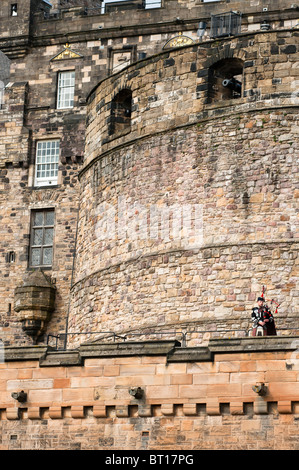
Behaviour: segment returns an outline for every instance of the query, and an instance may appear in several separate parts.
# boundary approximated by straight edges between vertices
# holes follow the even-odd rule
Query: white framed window
[[[47,141],[38,141],[36,149],[35,176],[35,186],[40,186],[53,185],[57,184],[59,156],[59,152],[60,140],[49,140]]]
[[[75,71],[68,71],[66,72],[60,72],[58,75],[58,81],[57,104],[57,109],[61,109],[72,108],[74,105],[74,100],[75,78]]]
[[[53,251],[54,229],[54,209],[46,209],[44,210],[34,210],[32,213],[31,229],[30,248],[30,261],[29,263],[31,267],[43,266],[44,267],[51,267],[53,260]]]

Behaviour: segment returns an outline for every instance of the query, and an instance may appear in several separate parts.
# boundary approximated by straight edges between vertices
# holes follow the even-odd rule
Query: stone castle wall
[[[241,340],[211,341],[208,348],[182,348],[177,343],[164,341],[105,344],[87,344],[72,352],[54,352],[43,346],[5,349],[5,362],[1,363],[0,408],[1,450],[103,450],[116,451],[143,450],[176,452],[187,451],[192,456],[195,450],[298,450],[298,340],[294,337],[284,338],[245,338]],[[24,402],[19,402],[11,395],[22,391],[27,394]]]
[[[242,11],[242,33],[237,41],[214,41],[209,39],[212,13],[228,12],[227,1],[207,3],[164,1],[160,8],[128,11],[119,6],[116,10],[101,14],[94,9],[94,1],[76,2],[53,2],[53,8],[45,14],[46,5],[39,1],[18,0],[18,16],[10,15],[11,1],[2,0],[0,7],[0,41],[1,63],[5,64],[3,79],[8,86],[4,92],[4,101],[0,110],[1,234],[0,259],[0,323],[5,344],[25,344],[32,341],[21,330],[14,309],[14,290],[30,272],[29,257],[31,214],[35,209],[55,208],[55,231],[54,264],[46,271],[56,286],[56,307],[46,333],[58,334],[64,331],[68,320],[70,287],[72,282],[73,255],[75,250],[79,193],[77,175],[82,167],[85,134],[86,98],[99,83],[110,75],[115,76],[105,83],[105,104],[100,117],[105,116],[103,123],[96,115],[95,130],[90,123],[88,139],[95,137],[95,149],[88,148],[88,158],[93,158],[127,141],[188,123],[193,124],[207,118],[209,114],[200,115],[205,105],[207,71],[213,54],[218,58],[224,54],[223,50],[228,47],[232,56],[246,58],[246,76],[253,78],[253,83],[246,83],[246,90],[254,90],[242,103],[246,109],[248,99],[255,100],[259,87],[266,94],[267,79],[270,92],[281,93],[290,87],[286,73],[293,77],[296,72],[294,46],[296,35],[297,9],[290,0],[271,2],[267,12],[261,12],[266,2],[230,2],[229,9]],[[113,86],[122,87],[125,81],[134,84],[135,92],[131,133],[117,139],[107,134],[108,108]],[[37,140],[60,139],[60,155],[58,184],[52,187],[34,187],[35,153]],[[76,75],[74,109],[56,110],[58,72],[73,70]],[[161,53],[168,40],[183,35],[194,41],[194,48],[176,51]],[[207,26],[202,47],[197,48],[198,39],[197,32],[199,20],[206,20]],[[259,34],[263,20],[269,21],[271,26],[271,49],[266,35]],[[190,92],[181,101],[178,74]],[[116,72],[127,63],[137,64],[128,70],[136,77]],[[64,56],[59,60],[53,60],[66,49],[66,44],[77,57]],[[153,88],[148,78],[157,80],[157,88]],[[137,62],[145,53],[147,57],[146,62]],[[89,110],[88,122],[94,118]],[[138,99],[138,85],[142,99]],[[100,139],[99,130],[105,131]],[[169,112],[176,116],[169,119]],[[196,69],[200,63],[201,73]]]
[[[208,106],[209,71],[212,65],[223,60],[239,60],[243,66],[243,79],[242,98],[235,102],[238,111],[245,111],[269,105],[298,105],[296,97],[297,63],[298,59],[297,40],[298,32],[293,30],[285,31],[271,31],[267,33],[257,32],[251,34],[245,33],[237,38],[207,41],[201,44],[166,51],[128,67],[123,71],[104,80],[90,93],[87,121],[85,164],[87,164],[101,153],[130,140],[185,125],[197,122],[202,118],[217,116],[217,112],[213,112],[214,108],[228,108],[232,103],[220,100]],[[132,111],[130,133],[125,136],[109,135],[109,123],[111,112],[111,102],[121,89],[130,89],[132,93]]]
[[[78,198],[77,181],[77,174],[81,164],[80,159],[67,157],[60,164],[59,187],[36,188],[32,190],[34,175],[32,160],[34,152],[31,129],[25,125],[27,119],[26,106],[29,86],[27,82],[13,82],[6,88],[4,105],[0,111],[1,120],[0,133],[1,148],[0,165],[0,190],[1,200],[0,204],[1,212],[0,216],[1,224],[0,232],[1,238],[0,260],[1,272],[1,305],[0,309],[1,343],[10,343],[27,344],[33,341],[22,332],[14,307],[14,289],[21,284],[24,277],[28,271],[30,228],[32,210],[51,208],[55,210],[56,221],[55,240],[55,254],[54,261],[51,271],[46,272],[59,287],[53,317],[53,321],[57,329],[63,329],[65,325],[65,313],[67,309],[73,262],[75,231],[77,220],[77,202]],[[45,135],[41,129],[39,136]]]
[[[95,2],[73,0],[68,6],[55,0],[49,16],[39,13],[40,1],[18,0],[18,17],[10,17],[10,1],[0,1],[0,49],[10,61],[1,55],[6,87],[0,111],[0,409],[1,449],[187,450],[218,449],[298,449],[298,339],[298,274],[298,33],[297,25],[298,7],[291,0],[220,2],[166,1],[156,10],[115,11],[103,15],[88,11]],[[28,265],[32,210],[55,208],[54,264],[46,272],[56,290],[55,309],[46,330],[51,345],[33,345],[22,329],[15,307],[14,290],[31,271]],[[34,187],[35,148],[37,140],[56,138],[61,140],[58,184],[52,187]],[[250,311],[264,284],[267,288],[266,296],[282,303],[276,318],[278,337],[246,338],[250,324]],[[211,88],[212,67],[227,60],[239,74],[242,65],[242,98],[223,101],[218,78]],[[211,14],[229,10],[242,11],[242,31],[237,37],[213,40],[209,37]],[[56,110],[57,73],[67,70],[76,71],[75,106],[70,110]],[[30,308],[41,304],[42,290],[27,284],[16,301]],[[163,49],[169,39],[186,35],[196,42],[190,46],[171,50]],[[123,88],[133,97],[130,116],[121,114]],[[196,32],[199,20],[208,20],[203,42],[199,44]],[[71,59],[67,54],[57,61],[52,60],[69,47],[77,56]],[[262,21],[269,21],[270,31],[261,31]],[[118,73],[124,58],[131,64]],[[17,401],[22,390],[26,401]],[[165,231],[156,236],[162,225]]]
[[[194,343],[204,340],[202,332],[228,330],[244,336],[250,326],[250,312],[263,285],[267,286],[269,298],[277,298],[282,305],[276,322],[281,329],[298,328],[296,316],[298,307],[297,287],[298,191],[298,117],[294,86],[296,81],[295,40],[293,34],[285,33],[279,54],[269,57],[269,50],[281,40],[271,33],[242,38],[239,44],[230,40],[204,50],[200,47],[191,46],[158,55],[103,81],[90,97],[87,119],[86,162],[80,175],[81,193],[76,264],[69,326],[70,342],[81,339],[73,333],[111,331],[121,334],[139,333],[148,329],[152,332],[178,328],[201,332],[191,335]],[[230,58],[244,59],[244,98],[207,104],[208,72],[212,56],[215,61]],[[124,132],[108,135],[111,119],[111,101],[122,88],[132,91],[132,111],[130,127]],[[190,210],[191,230],[186,238],[183,234],[182,210]],[[162,218],[168,216],[169,232],[165,231]]]

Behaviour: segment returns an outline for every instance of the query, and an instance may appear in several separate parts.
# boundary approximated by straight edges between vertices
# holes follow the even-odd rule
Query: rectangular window
[[[18,11],[18,7],[17,3],[13,3],[15,4],[11,4],[11,8],[10,13],[11,16],[17,16],[18,14],[17,9]]]
[[[74,99],[75,77],[75,71],[69,71],[67,72],[60,72],[58,76],[58,83],[57,104],[57,108],[59,109],[72,108],[74,105]]]
[[[50,185],[57,184],[58,173],[59,151],[59,140],[52,140],[48,141],[41,141],[37,142],[36,154],[35,177],[35,185],[38,186]]]
[[[32,223],[30,245],[30,267],[51,267],[53,259],[53,250],[54,228],[54,209],[48,209],[46,210],[32,211]]]
[[[242,14],[238,12],[231,12],[220,14],[211,15],[211,25],[210,38],[222,37],[233,36],[240,34],[241,30]]]

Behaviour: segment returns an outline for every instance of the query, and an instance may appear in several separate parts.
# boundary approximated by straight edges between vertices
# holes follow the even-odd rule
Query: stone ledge
[[[200,362],[205,362],[209,361],[209,362],[213,360],[213,355],[208,347],[195,347],[191,348],[185,347],[187,348],[175,348],[173,352],[168,356],[168,362],[195,362],[193,361]]]
[[[277,336],[275,337],[252,337],[220,339],[210,339],[208,346],[206,347],[175,348],[168,358],[168,362],[205,362],[214,360],[214,354],[229,353],[263,352],[293,350],[299,349],[299,336],[295,336],[281,337]]]
[[[161,402],[156,404],[135,404],[113,405],[89,403],[74,404],[68,405],[63,404],[47,405],[42,407],[38,406],[21,406],[17,407],[13,406],[1,406],[1,410],[0,421],[11,420],[22,420],[29,419],[33,420],[48,419],[52,420],[69,418],[78,419],[83,419],[88,417],[101,418],[110,418],[114,416],[118,418],[139,417],[168,416],[193,417],[230,415],[249,415],[272,414],[271,406],[276,405],[277,414],[292,414],[293,405],[298,405],[298,401],[291,400],[277,401],[266,401],[262,397],[258,397],[250,402],[241,400],[230,401],[226,402],[227,407],[224,411],[222,404],[217,398],[208,400],[198,403],[181,402],[165,403]],[[245,405],[251,405],[251,411],[248,412]],[[181,411],[177,412],[178,407]]]
[[[78,351],[49,351],[39,359],[39,363],[40,367],[63,366],[74,366],[83,365],[83,359]]]
[[[224,353],[253,352],[260,352],[294,350],[298,349],[299,345],[299,336],[271,336],[267,337],[252,337],[220,339],[210,339],[208,347],[212,354]]]
[[[299,348],[299,336],[278,336],[274,337],[252,337],[220,339],[211,339],[207,347],[181,347],[180,343],[176,340],[111,343],[89,343],[83,344],[76,350],[54,350],[45,345],[41,346],[7,347],[4,350],[4,362],[21,361],[39,361],[40,367],[63,366],[79,366],[84,364],[84,360],[89,358],[141,356],[166,356],[169,363],[188,362],[202,362],[213,361],[214,355],[224,353],[238,354],[239,353],[278,351],[294,351]]]
[[[173,350],[180,347],[180,343],[175,340],[169,341],[156,341],[134,342],[112,343],[92,343],[81,345],[79,348],[80,354],[82,358],[101,357],[135,356],[138,355],[149,355],[147,356],[157,355],[161,356],[171,354]]]
[[[3,353],[4,351],[4,362],[21,361],[39,360],[41,357],[46,355],[49,350],[48,346],[44,345],[45,346],[35,346],[5,347]]]

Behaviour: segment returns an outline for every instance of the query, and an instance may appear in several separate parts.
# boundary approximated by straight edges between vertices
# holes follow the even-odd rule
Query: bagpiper
[[[276,329],[273,315],[267,305],[265,305],[265,301],[264,297],[258,297],[257,302],[257,307],[252,308],[252,324],[253,322],[252,336],[256,336],[258,327],[262,327],[263,331],[263,336],[276,336]]]

